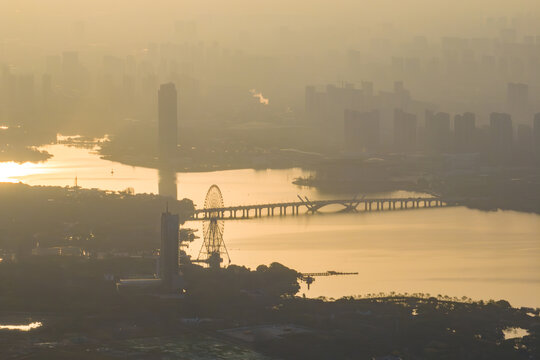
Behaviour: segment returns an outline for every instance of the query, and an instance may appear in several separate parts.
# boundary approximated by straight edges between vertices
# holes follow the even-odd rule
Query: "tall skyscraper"
[[[179,236],[179,216],[172,214],[167,210],[161,217],[161,233],[160,264],[160,276],[163,282],[164,289],[171,290],[173,289],[178,278],[178,258]]]
[[[459,114],[455,115],[454,122],[454,141],[455,151],[461,153],[467,153],[474,152],[476,148],[476,137],[475,114],[467,112],[461,115]]]
[[[400,152],[412,152],[416,150],[417,128],[417,119],[416,115],[405,112],[400,109],[394,109],[394,150]]]
[[[158,93],[158,139],[159,155],[161,160],[165,160],[174,157],[176,154],[178,138],[177,97],[177,92],[174,83],[161,84]]]
[[[379,111],[362,112],[350,110],[345,110],[344,115],[344,131],[345,147],[347,152],[355,153],[364,152],[374,152],[378,150],[380,133],[379,126]]]
[[[512,119],[510,115],[505,113],[491,113],[490,118],[490,138],[491,158],[496,163],[504,163],[509,161],[512,157],[513,135]]]

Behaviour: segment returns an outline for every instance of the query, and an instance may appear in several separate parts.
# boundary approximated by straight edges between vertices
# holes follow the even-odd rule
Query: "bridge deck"
[[[330,205],[340,205],[344,207],[341,211],[348,212],[359,211],[359,209],[364,211],[383,210],[395,210],[411,208],[428,207],[440,207],[458,205],[459,201],[452,199],[445,199],[437,197],[410,197],[406,198],[374,198],[352,199],[339,199],[308,201],[310,200],[300,201],[245,205],[231,206],[219,208],[196,209],[191,220],[202,220],[211,218],[224,219],[243,219],[253,217],[262,217],[264,209],[267,216],[282,215],[298,215],[301,207],[304,207],[307,213],[315,213],[323,207]],[[277,215],[275,209],[279,210]]]

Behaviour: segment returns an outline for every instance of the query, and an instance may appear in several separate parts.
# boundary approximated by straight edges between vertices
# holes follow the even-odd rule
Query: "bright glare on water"
[[[513,327],[515,328],[508,328],[503,330],[503,332],[505,340],[513,339],[517,338],[521,338],[525,336],[528,336],[529,334],[528,330],[521,328],[517,328]]]
[[[7,330],[28,331],[38,328],[42,326],[42,322],[33,322],[27,325],[1,325],[0,323],[0,330]]]
[[[47,165],[43,164],[25,163],[20,164],[13,162],[0,162],[0,182],[18,182],[25,178],[29,176],[38,176],[46,174],[48,172]]]

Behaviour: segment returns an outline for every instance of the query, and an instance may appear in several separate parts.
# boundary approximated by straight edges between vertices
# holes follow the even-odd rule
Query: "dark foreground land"
[[[77,247],[95,254],[102,252],[106,253],[117,252],[150,252],[159,247],[160,232],[159,221],[160,214],[168,207],[170,211],[180,215],[181,223],[192,214],[194,207],[192,201],[187,199],[176,201],[150,194],[134,194],[128,189],[122,192],[115,192],[72,187],[32,186],[19,183],[0,183],[0,257],[7,257],[2,252],[26,255],[36,248],[67,247]]]
[[[210,270],[193,265],[182,267],[187,291],[181,296],[168,296],[155,291],[117,292],[114,282],[104,278],[102,274],[121,274],[148,271],[152,264],[152,259],[97,259],[57,257],[39,257],[16,263],[0,262],[0,325],[18,323],[41,322],[43,326],[28,332],[0,329],[0,354],[2,359],[115,359],[119,358],[152,359],[364,359],[390,355],[404,359],[537,359],[540,355],[540,322],[538,309],[515,309],[505,301],[476,302],[431,296],[426,294],[381,296],[361,298],[344,298],[334,301],[300,298],[293,295],[298,291],[297,273],[279,264],[261,266],[254,271],[232,265],[226,269]],[[503,330],[508,328],[520,328],[529,332],[525,337],[505,340]]]

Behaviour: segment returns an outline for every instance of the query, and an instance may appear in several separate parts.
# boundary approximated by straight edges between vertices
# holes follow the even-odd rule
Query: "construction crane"
[[[328,272],[310,273],[299,273],[298,277],[300,281],[305,281],[308,287],[308,291],[310,289],[310,285],[315,281],[315,277],[328,276],[332,276],[353,275],[358,275],[358,272],[346,272],[326,271]]]

